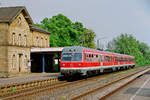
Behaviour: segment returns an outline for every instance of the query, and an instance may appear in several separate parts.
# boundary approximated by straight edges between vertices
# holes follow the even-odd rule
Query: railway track
[[[2,98],[6,100],[9,99],[7,100],[12,99],[16,99],[18,98],[27,96],[35,94],[49,90],[52,90],[62,88],[66,86],[70,86],[74,84],[79,84],[77,83],[81,84],[79,83],[86,81],[84,80],[77,80],[79,81],[70,82],[62,81],[56,82],[52,84],[52,81],[51,84],[46,83],[48,84],[47,85],[45,84],[44,86],[39,83],[38,84],[35,82],[34,81],[35,86],[32,84],[27,86],[30,88],[25,88],[25,87],[21,89],[17,90],[19,91],[5,93],[0,95],[0,99]],[[110,75],[112,73],[109,73],[102,76],[95,76],[95,78],[100,77],[102,77]],[[18,84],[24,86],[24,84],[27,84],[25,85],[32,83],[33,82],[20,84]],[[92,78],[88,78],[88,80],[95,80]],[[45,80],[39,80],[44,83],[43,81]],[[116,73],[118,72],[113,72]],[[58,81],[57,78],[56,80]],[[13,87],[12,84],[11,86]]]
[[[0,98],[5,97],[12,96],[10,95],[15,95],[22,92],[30,91],[34,89],[38,89],[40,86],[40,88],[43,87],[43,88],[47,86],[55,84],[55,85],[58,84],[63,83],[65,82],[60,82],[59,83],[58,78],[54,77],[54,78],[43,79],[31,81],[29,82],[15,83],[2,86],[0,86]]]
[[[140,71],[137,72],[126,76],[116,80],[112,82],[108,82],[108,83],[102,86],[96,88],[90,91],[88,91],[73,98],[70,100],[103,100],[110,96],[112,94],[120,89],[133,81],[137,78],[141,76],[147,72],[150,71],[150,67],[149,69],[147,69]]]
[[[64,82],[47,86],[44,87],[40,86],[37,88],[31,88],[30,90],[26,91],[19,92],[16,94],[8,95],[3,97],[2,99],[7,100],[14,99],[18,100],[22,100],[26,98],[26,99],[31,100],[36,99],[36,100],[40,99],[51,100],[63,100],[69,99],[67,100],[74,99],[72,100],[80,99],[80,97],[86,97],[88,93],[86,92],[92,91],[96,91],[94,90],[98,88],[98,86],[102,86],[101,87],[109,83],[121,78],[125,76],[127,76],[126,73],[127,71],[128,73],[134,71],[137,73],[140,69],[141,72],[141,69],[139,68],[135,69],[133,69],[125,71],[116,72],[102,75],[86,79],[87,80],[81,80],[73,82]]]

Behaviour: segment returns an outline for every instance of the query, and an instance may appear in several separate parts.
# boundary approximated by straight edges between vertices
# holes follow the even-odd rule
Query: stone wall
[[[24,72],[29,73],[30,71],[28,66],[28,62],[30,59],[30,48],[32,43],[31,39],[32,40],[30,30],[28,23],[24,17],[24,16],[21,12],[13,21],[9,26],[8,39],[8,57],[7,55],[8,59],[8,71],[10,76],[14,74],[14,75],[20,73],[26,73]]]
[[[48,48],[49,46],[49,34],[45,34],[40,32],[34,31],[32,31],[32,42],[33,40],[32,44],[33,42],[32,47],[37,47]]]
[[[7,47],[5,46],[0,46],[0,77],[8,77],[8,66],[7,55],[8,51],[7,53]]]
[[[7,54],[7,41],[8,43],[7,38],[8,28],[8,24],[6,23],[0,23],[0,77],[8,77],[8,69]]]
[[[29,73],[30,71],[30,66],[28,66],[28,65],[30,58],[30,48],[18,47],[9,46],[8,49],[8,68],[9,68],[8,70],[10,75],[14,74],[23,73]]]
[[[11,23],[0,23],[0,77],[9,77],[15,75],[16,75],[19,73],[28,73],[32,72],[29,70],[31,69],[29,65],[30,57],[30,51],[31,47],[38,47],[45,48],[49,47],[49,34],[46,34],[41,32],[35,31],[31,31],[28,23],[23,14],[24,13],[20,13]]]
[[[7,45],[7,41],[8,43],[7,39],[8,27],[9,27],[7,23],[0,23],[0,46]]]
[[[9,28],[9,32],[8,37],[9,45],[14,46],[26,47],[30,47],[32,43],[31,38],[32,40],[31,36],[32,37],[31,35],[29,26],[22,13],[20,13],[16,18],[10,25]]]

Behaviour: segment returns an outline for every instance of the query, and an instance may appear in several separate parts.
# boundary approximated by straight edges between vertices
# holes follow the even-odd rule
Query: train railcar
[[[65,47],[62,52],[61,63],[60,62],[61,69],[60,67],[61,73],[61,74],[67,77],[69,76],[76,75],[80,75],[85,76],[100,73],[104,72],[104,70],[109,69],[114,70],[112,71],[118,70],[122,68],[126,69],[124,68],[134,67],[135,65],[134,57],[129,55],[120,54],[109,52],[96,50],[94,49],[77,46],[74,46],[70,47]]]

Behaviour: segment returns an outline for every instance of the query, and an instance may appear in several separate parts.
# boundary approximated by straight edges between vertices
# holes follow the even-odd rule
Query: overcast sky
[[[97,37],[95,38],[104,38],[100,40],[106,43],[106,42],[114,37],[118,36],[121,33],[126,33],[133,34],[139,41],[147,43],[150,47],[150,5],[150,0],[0,0],[0,6],[26,6],[26,7],[34,22],[35,23],[39,23],[42,19],[46,17],[50,18],[53,16],[59,14],[57,13],[61,13],[63,14],[73,21],[77,21],[82,22],[84,26],[91,29],[96,32]]]

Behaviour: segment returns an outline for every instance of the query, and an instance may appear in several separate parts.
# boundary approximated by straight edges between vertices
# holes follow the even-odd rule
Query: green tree
[[[80,33],[81,35],[80,31],[82,27],[83,29],[83,24],[82,26],[81,22],[79,27],[79,23],[75,23],[75,24],[71,22],[72,21],[65,16],[61,14],[56,15],[58,16],[54,16],[51,18],[46,18],[40,22],[42,23],[40,24],[36,24],[37,26],[47,30],[48,31],[52,33],[50,36],[50,46],[55,47],[71,46],[72,45],[79,45],[78,40]],[[74,27],[76,26],[78,25],[78,27]]]
[[[143,65],[147,63],[148,63],[150,57],[149,56],[145,56],[149,53],[149,48],[145,43],[141,43],[135,39],[132,35],[126,34],[121,34],[119,37],[115,38],[110,42],[109,41],[107,48],[108,46],[109,51],[118,52],[116,53],[126,54],[130,55],[135,56],[135,60],[137,65]],[[145,60],[145,57],[149,58],[148,59],[148,61]]]
[[[141,42],[141,44],[138,40],[139,45],[139,49],[140,51],[143,55],[145,59],[146,63],[146,64],[150,64],[150,50],[149,46],[145,43]]]
[[[92,48],[96,48],[94,41],[94,39],[96,36],[94,31],[90,29],[88,29],[84,30],[84,31],[80,38],[80,42],[82,46]]]
[[[51,18],[46,18],[42,20],[40,24],[36,24],[36,26],[44,29],[52,33],[50,36],[50,46],[53,47],[62,47],[67,46],[80,45],[80,42],[81,41],[84,41],[84,45],[83,46],[94,48],[95,48],[94,41],[95,33],[91,30],[84,28],[83,24],[79,22],[77,22],[73,23],[70,19],[65,16],[61,14],[56,15],[58,16],[54,16]],[[85,40],[88,41],[89,42],[85,42]],[[90,36],[91,34],[91,38]],[[80,41],[78,40],[80,39]],[[83,38],[84,40],[82,40]]]

